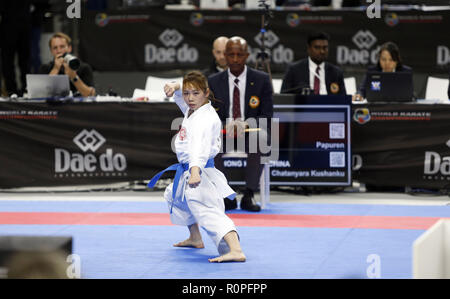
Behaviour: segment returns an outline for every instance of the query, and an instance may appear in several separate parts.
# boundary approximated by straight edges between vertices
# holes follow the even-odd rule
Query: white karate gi
[[[189,187],[190,170],[184,172],[180,179],[176,193],[175,200],[170,217],[173,224],[188,226],[197,223],[205,230],[212,239],[217,247],[220,254],[226,254],[229,250],[223,238],[229,231],[237,231],[233,221],[226,215],[223,198],[228,197],[234,197],[235,193],[228,184],[224,174],[214,167],[210,168],[205,168],[207,161],[214,158],[221,149],[221,140],[222,124],[215,110],[209,102],[199,108],[188,118],[189,107],[184,101],[181,91],[177,90],[174,96],[175,101],[185,115],[182,126],[175,139],[175,146],[178,162],[189,164],[189,170],[194,166],[200,167],[201,183],[195,188]],[[172,195],[173,183],[166,188],[164,196],[169,205],[169,210],[172,206]]]

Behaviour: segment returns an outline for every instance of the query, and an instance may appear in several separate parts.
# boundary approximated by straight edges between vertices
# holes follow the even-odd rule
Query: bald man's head
[[[243,49],[244,51],[248,52],[248,46],[247,41],[243,38],[238,36],[234,36],[229,39],[228,39],[227,43],[232,43],[238,45],[240,45]]]
[[[226,45],[229,39],[227,37],[221,36],[216,39],[213,43],[213,47],[212,52],[215,59],[216,64],[221,68],[225,69],[227,66],[226,60],[224,55],[225,51]]]
[[[242,73],[245,67],[246,61],[249,55],[248,50],[248,46],[246,40],[240,37],[235,36],[229,39],[226,45],[225,53],[225,57],[227,61],[227,64],[230,70],[233,75],[238,76]]]

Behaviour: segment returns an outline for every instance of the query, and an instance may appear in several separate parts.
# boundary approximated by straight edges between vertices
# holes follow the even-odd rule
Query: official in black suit
[[[367,72],[365,76],[362,81],[357,94],[353,96],[353,100],[357,101],[361,100],[366,97],[366,90],[367,82],[368,78],[367,73],[376,71],[377,72],[412,72],[412,68],[408,66],[403,65],[398,46],[392,42],[387,42],[381,46],[378,56],[378,61],[377,65],[372,66],[368,67]]]
[[[226,130],[226,138],[223,139],[223,148],[226,149],[226,142],[227,138],[238,138],[247,137],[245,129],[249,128],[248,118],[253,118],[259,123],[260,118],[266,118],[269,124],[273,114],[272,86],[268,74],[251,68],[245,65],[247,59],[249,55],[247,42],[242,37],[232,37],[226,44],[225,56],[227,61],[228,70],[213,75],[208,78],[209,87],[218,101],[212,102]],[[261,164],[261,154],[259,150],[255,153],[249,152],[248,138],[245,138],[246,144],[245,150],[248,154],[245,172],[246,189],[240,203],[241,209],[257,212],[260,211],[260,206],[253,202],[254,192],[257,191],[263,167]],[[224,172],[222,153],[216,156],[216,167]],[[237,207],[237,200],[231,201],[225,198],[225,205],[227,210],[233,209]],[[268,134],[270,137],[270,128]]]
[[[307,93],[325,95],[346,95],[343,72],[340,68],[326,61],[328,57],[329,37],[326,33],[320,32],[308,36],[307,45],[308,58],[303,59],[292,64],[288,68],[284,76],[281,89],[281,93]]]

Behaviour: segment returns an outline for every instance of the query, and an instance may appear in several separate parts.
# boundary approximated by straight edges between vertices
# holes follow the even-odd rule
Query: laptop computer
[[[412,72],[370,72],[366,75],[368,76],[366,83],[366,97],[368,102],[409,102],[413,101],[413,87]]]
[[[35,74],[27,74],[26,77],[28,96],[30,98],[41,98],[62,97],[67,97],[70,93],[70,88],[69,77],[66,75],[57,75]]]

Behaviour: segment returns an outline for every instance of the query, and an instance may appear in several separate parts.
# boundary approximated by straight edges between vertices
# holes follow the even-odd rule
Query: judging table
[[[177,161],[171,147],[172,139],[176,135],[182,120],[182,114],[173,102],[139,102],[130,99],[99,97],[92,99],[73,99],[61,101],[0,101],[0,136],[2,143],[0,150],[0,188],[10,188],[32,186],[53,186],[99,184],[122,181],[147,180],[160,170]],[[351,106],[351,123],[352,179],[363,183],[384,186],[406,186],[428,188],[448,188],[450,180],[450,104],[392,103],[365,103]],[[274,105],[283,105],[277,101],[279,95],[274,95]]]

